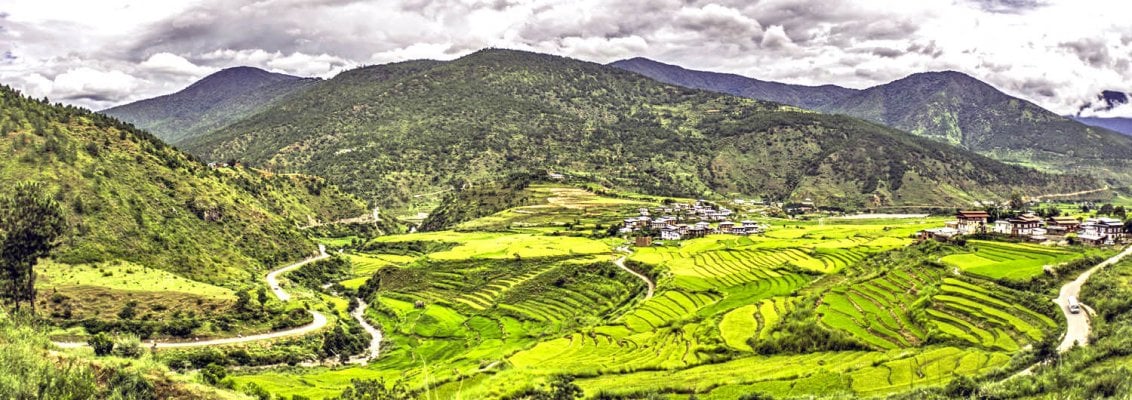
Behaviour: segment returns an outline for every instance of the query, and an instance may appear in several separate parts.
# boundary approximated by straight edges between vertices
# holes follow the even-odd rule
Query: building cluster
[[[958,235],[993,233],[1030,240],[1036,242],[1043,242],[1053,239],[1060,239],[1074,232],[1082,243],[1093,245],[1110,245],[1123,242],[1127,235],[1124,231],[1124,225],[1121,220],[1103,217],[1086,219],[1082,222],[1072,217],[1053,217],[1045,219],[1032,214],[1025,214],[989,222],[990,216],[986,211],[959,211],[956,216],[956,220],[947,222],[944,227],[925,230],[920,232],[921,238],[932,238],[940,240],[946,240]]]
[[[638,216],[625,219],[619,233],[628,235],[645,231],[652,231],[654,235],[663,240],[679,240],[703,237],[709,234],[727,234],[744,235],[763,232],[764,227],[754,221],[744,221],[737,223],[730,220],[734,215],[732,211],[724,207],[717,207],[701,200],[691,204],[677,203],[656,208],[651,210],[647,208],[640,208]]]

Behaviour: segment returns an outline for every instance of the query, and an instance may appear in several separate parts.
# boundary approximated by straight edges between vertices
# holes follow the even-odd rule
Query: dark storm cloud
[[[995,13],[1020,13],[1029,11],[1046,6],[1048,4],[1044,1],[1034,0],[971,0],[971,2],[984,11]]]
[[[1059,45],[1062,49],[1066,49],[1074,54],[1081,60],[1095,67],[1102,67],[1110,65],[1112,61],[1108,49],[1108,45],[1104,40],[1089,38],[1071,42],[1064,42]]]

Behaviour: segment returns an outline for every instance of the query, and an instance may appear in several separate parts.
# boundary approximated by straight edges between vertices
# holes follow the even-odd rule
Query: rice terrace
[[[362,242],[327,239],[324,243],[341,243],[352,270],[338,283],[370,302],[365,315],[385,332],[380,358],[365,366],[234,372],[235,385],[253,385],[276,395],[318,398],[342,392],[355,378],[375,376],[402,384],[424,398],[501,398],[556,376],[570,376],[586,394],[631,398],[665,396],[729,399],[756,392],[768,396],[830,395],[884,396],[923,387],[942,387],[958,377],[1003,374],[1029,358],[1030,349],[1058,340],[1064,327],[1058,307],[1036,292],[1020,289],[1023,283],[1038,285],[1045,268],[1112,255],[1112,250],[1030,245],[987,238],[958,244],[916,239],[917,233],[946,223],[948,216],[877,219],[759,217],[765,232],[751,235],[714,234],[638,247],[620,235],[605,236],[624,216],[689,200],[626,194],[609,197],[575,187],[539,183],[528,188],[533,204],[508,209],[458,225],[456,230],[384,236]],[[656,284],[655,296],[646,299],[647,282],[614,265],[623,256],[627,267]],[[738,207],[755,216],[766,206]]]
[[[910,1],[755,0],[751,1],[388,0],[384,1],[198,0],[154,1],[4,0],[0,2],[0,400],[580,400],[995,400],[1132,399],[1132,57],[1128,1],[1010,0]]]

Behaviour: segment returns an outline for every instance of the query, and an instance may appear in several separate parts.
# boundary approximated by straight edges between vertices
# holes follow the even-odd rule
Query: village
[[[956,215],[956,220],[947,222],[944,227],[924,230],[919,233],[919,238],[946,241],[961,235],[995,234],[1018,238],[1037,243],[1078,242],[1084,244],[1097,246],[1123,244],[1128,235],[1125,231],[1123,221],[1114,218],[1102,217],[1085,218],[1083,221],[1075,217],[1061,216],[1043,218],[1031,213],[991,221],[991,216],[987,211],[976,210],[972,211],[959,211]]]
[[[751,220],[744,220],[737,223],[731,220],[736,214],[730,209],[701,200],[691,203],[674,203],[652,209],[646,208],[637,209],[640,215],[625,219],[619,232],[623,235],[633,235],[637,246],[650,246],[653,238],[669,241],[700,238],[710,234],[721,234],[744,235],[762,233],[767,227]]]

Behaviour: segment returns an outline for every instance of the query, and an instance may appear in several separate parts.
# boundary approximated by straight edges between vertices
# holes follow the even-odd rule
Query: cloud
[[[1098,0],[1087,8],[1075,3],[1032,0],[860,0],[757,0],[384,0],[169,0],[165,1],[111,0],[59,9],[43,2],[15,2],[0,13],[0,80],[37,96],[48,96],[74,104],[97,108],[177,91],[215,70],[244,64],[291,75],[328,77],[357,66],[425,58],[449,60],[489,46],[553,53],[602,63],[640,55],[689,67],[802,84],[833,84],[863,88],[926,70],[958,70],[1060,113],[1072,113],[1103,90],[1132,91],[1132,30],[1121,13],[1096,11],[1125,9],[1122,0]]]
[[[1020,13],[1037,9],[1047,5],[1045,1],[1031,0],[971,0],[970,2],[982,10],[994,13]]]
[[[1112,59],[1109,54],[1107,43],[1095,38],[1085,38],[1076,41],[1060,43],[1059,47],[1070,51],[1083,61],[1095,67],[1103,67],[1112,64]]]
[[[180,56],[165,52],[152,54],[148,59],[138,65],[143,70],[163,74],[177,75],[198,76],[205,75],[215,71],[214,69],[205,67],[198,66]]]

